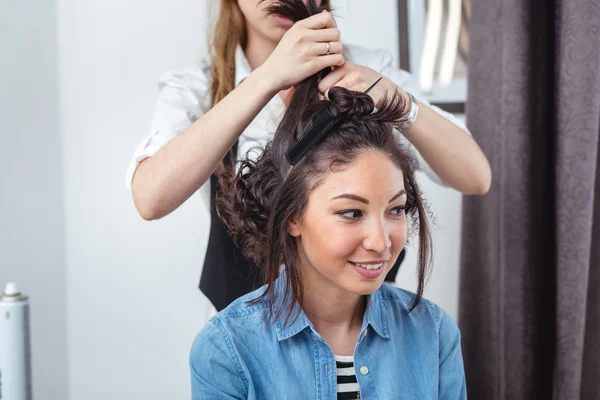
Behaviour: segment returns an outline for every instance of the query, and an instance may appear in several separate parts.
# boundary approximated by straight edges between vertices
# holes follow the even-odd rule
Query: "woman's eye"
[[[396,216],[400,216],[405,212],[406,206],[402,205],[404,206],[400,206],[393,208],[390,212],[391,214]]]
[[[359,210],[346,210],[336,213],[339,215],[344,218],[349,219],[356,219],[362,216],[362,212]]]

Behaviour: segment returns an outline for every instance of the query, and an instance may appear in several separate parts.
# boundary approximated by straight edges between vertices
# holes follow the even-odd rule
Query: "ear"
[[[295,217],[287,222],[287,226],[286,229],[289,234],[293,237],[299,237],[301,234],[301,230],[300,223]]]

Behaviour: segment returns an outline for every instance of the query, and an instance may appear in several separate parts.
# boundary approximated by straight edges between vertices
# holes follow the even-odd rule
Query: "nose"
[[[383,253],[387,250],[391,248],[390,228],[384,219],[380,218],[378,219],[374,219],[372,223],[369,224],[366,230],[363,246],[366,250],[375,251],[379,253]]]

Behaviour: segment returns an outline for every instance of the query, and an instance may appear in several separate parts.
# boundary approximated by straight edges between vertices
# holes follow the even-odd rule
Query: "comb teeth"
[[[297,143],[305,139],[307,136],[321,127],[325,127],[327,124],[333,117],[324,109],[319,112],[319,115],[312,124],[309,129],[304,129],[300,136],[297,139],[295,143]]]
[[[285,154],[288,161],[292,166],[296,165],[335,125],[341,120],[341,117],[333,117],[327,113],[317,121],[287,152]]]

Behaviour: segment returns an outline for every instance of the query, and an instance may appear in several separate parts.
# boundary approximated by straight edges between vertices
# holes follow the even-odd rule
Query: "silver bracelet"
[[[419,107],[414,96],[406,91],[411,101],[411,103],[410,110],[408,118],[402,123],[398,126],[400,130],[402,130],[406,129],[412,125],[416,120],[418,114],[419,108]]]

